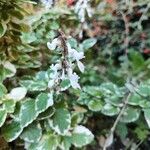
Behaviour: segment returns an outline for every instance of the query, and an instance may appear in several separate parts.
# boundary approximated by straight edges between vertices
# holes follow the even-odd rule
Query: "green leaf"
[[[71,144],[72,144],[72,140],[70,136],[66,136],[62,137],[62,143],[60,145],[61,150],[70,150]]]
[[[80,125],[80,126],[75,127],[75,128],[72,134],[71,141],[72,139],[72,144],[77,147],[81,147],[86,145],[92,142],[92,141],[94,137],[94,136],[89,129],[85,128],[85,127]]]
[[[144,97],[150,96],[150,85],[147,85],[141,84],[138,89],[138,91],[141,95],[146,96]]]
[[[1,83],[0,84],[0,98],[4,96],[7,92],[7,90],[5,86]]]
[[[150,128],[150,107],[149,109],[145,109],[143,110],[144,112],[144,116],[149,128]]]
[[[6,110],[4,108],[0,108],[0,128],[4,123],[6,119],[7,115],[7,114]]]
[[[81,93],[79,98],[78,98],[77,102],[82,105],[88,105],[88,103],[89,103],[91,99],[90,96],[85,93]]]
[[[86,50],[92,47],[96,44],[97,40],[95,38],[92,38],[84,40],[82,44],[84,50],[85,49]]]
[[[116,94],[111,96],[110,96],[106,98],[105,99],[106,102],[118,107],[122,107],[123,106],[123,102],[122,99],[124,98],[117,96]]]
[[[60,85],[62,91],[63,91],[69,88],[70,86],[70,80],[68,79],[66,79],[62,81]]]
[[[23,80],[25,81],[21,81],[20,84],[25,87],[28,91],[42,91],[46,90],[47,86],[47,83],[41,80],[35,80],[37,81],[29,80]]]
[[[57,136],[48,134],[47,135],[43,135],[41,139],[38,143],[32,144],[26,149],[31,150],[38,150],[36,149],[41,150],[56,150],[58,146],[59,140]]]
[[[27,142],[29,142],[34,143],[39,141],[42,135],[42,130],[40,126],[40,124],[33,123],[31,124],[26,128],[24,130],[20,136],[21,138],[22,139]]]
[[[47,93],[42,93],[38,95],[36,99],[36,102],[35,107],[37,112],[40,113],[44,111],[49,107],[53,105],[53,93],[45,94]]]
[[[69,39],[68,40],[68,41],[72,48],[77,48],[77,46],[78,44],[76,39],[75,38],[71,38]]]
[[[88,103],[88,108],[93,111],[100,111],[102,109],[103,105],[103,104],[101,100],[93,100]]]
[[[129,107],[127,107],[122,116],[120,120],[121,122],[128,123],[136,121],[139,117],[140,115],[140,110],[135,108]]]
[[[134,70],[137,72],[137,70],[141,69],[144,65],[144,59],[141,54],[137,51],[131,51],[130,54],[131,60],[131,64]]]
[[[64,135],[67,133],[70,128],[71,122],[71,118],[70,114],[68,110],[64,108],[58,108],[57,110],[56,108],[55,114],[53,116],[52,120],[49,121],[50,125],[55,131],[56,132],[59,134]]]
[[[8,114],[9,113],[13,113],[15,109],[16,102],[14,100],[10,99],[11,100],[4,100],[3,103],[4,107]]]
[[[129,99],[128,104],[135,106],[139,105],[141,102],[142,101],[144,100],[141,98],[142,97],[137,94],[133,94]]]
[[[35,108],[35,100],[31,99],[27,99],[29,100],[24,101],[21,106],[20,115],[20,122],[22,127],[26,127],[27,126],[35,120],[35,119],[38,115],[38,113],[36,109]]]
[[[113,116],[118,114],[120,110],[119,108],[112,105],[108,103],[106,104],[105,104],[101,111],[104,115],[109,116]]]
[[[44,120],[49,118],[54,114],[55,110],[55,108],[53,107],[49,107],[46,111],[42,112],[38,117],[38,120]]]
[[[5,24],[1,22],[0,23],[0,38],[4,35],[7,29],[7,28],[6,24]]]
[[[4,124],[6,125],[2,127],[2,134],[6,140],[6,141],[10,142],[16,139],[21,133],[23,129],[20,124],[20,123],[16,121],[11,121],[13,122],[9,122],[9,124]]]
[[[123,123],[119,123],[116,128],[116,132],[118,136],[119,134],[119,137],[123,140],[125,140],[126,136],[127,136],[128,132],[127,126]]]

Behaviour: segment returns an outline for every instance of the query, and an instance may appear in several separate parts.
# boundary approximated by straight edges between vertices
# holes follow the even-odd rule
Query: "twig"
[[[114,134],[114,132],[118,123],[120,120],[120,119],[124,112],[126,108],[127,104],[129,100],[129,98],[131,95],[130,91],[124,99],[126,99],[124,101],[124,105],[120,111],[120,112],[113,125],[111,129],[110,128],[110,132],[106,140],[105,141],[107,141],[110,135]],[[104,150],[106,150],[107,147],[106,142],[105,143],[103,149]]]
[[[121,12],[123,19],[125,27],[125,38],[124,42],[125,48],[125,53],[128,54],[128,50],[129,42],[130,41],[129,38],[129,30],[130,32],[129,27],[129,22],[126,14],[122,12]]]

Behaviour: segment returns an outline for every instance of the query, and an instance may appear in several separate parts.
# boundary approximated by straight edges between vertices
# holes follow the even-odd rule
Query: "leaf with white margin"
[[[16,73],[16,69],[14,65],[8,61],[7,61],[3,63],[4,68],[8,70],[6,76],[7,77],[13,77]]]
[[[143,98],[139,95],[135,93],[134,95],[133,93],[129,99],[128,104],[135,106],[140,105],[140,104],[143,100]]]
[[[59,139],[56,135],[46,134],[48,135],[43,135],[41,139],[38,143],[32,143],[34,144],[28,143],[29,145],[27,147],[28,150],[56,150],[59,144]]]
[[[121,122],[128,123],[136,121],[138,119],[140,115],[140,110],[136,108],[131,107],[127,107],[123,114],[122,115],[120,119]]]
[[[44,93],[42,93],[37,96],[35,104],[35,108],[38,113],[40,113],[46,110],[46,109],[54,104],[53,99],[53,93],[52,92],[48,94]]]
[[[31,99],[28,99],[22,103],[19,118],[20,116],[20,122],[22,127],[26,127],[27,126],[35,120],[39,113],[35,110],[35,100]]]
[[[71,144],[72,144],[71,137],[69,136],[64,136],[63,138],[62,136],[62,141],[60,145],[59,146],[61,150],[70,150]]]
[[[150,109],[146,109],[142,110],[144,111],[144,116],[149,128],[150,128]]]
[[[96,44],[97,40],[94,38],[89,38],[91,39],[87,39],[83,41],[82,45],[84,50],[86,50],[92,47]]]
[[[120,110],[119,108],[112,105],[108,103],[106,104],[105,104],[101,111],[104,115],[109,116],[113,116],[118,114]]]
[[[34,80],[36,81],[32,80],[22,80],[21,82],[20,80],[20,85],[24,87],[29,91],[42,91],[46,90],[47,86],[47,83],[45,81],[41,80]]]
[[[71,121],[71,116],[68,110],[63,108],[58,108],[57,110],[56,108],[55,114],[53,116],[52,120],[49,120],[50,125],[54,131],[61,135],[65,135],[68,131],[70,129]]]
[[[4,107],[8,114],[9,113],[13,113],[15,109],[16,101],[15,101],[11,99],[7,99],[9,100],[4,100],[3,103]]]
[[[0,84],[0,98],[4,96],[7,92],[7,90],[5,86],[1,83]]]
[[[55,113],[55,108],[53,107],[49,107],[48,109],[41,113],[39,115],[37,119],[38,120],[44,120],[50,118],[52,115],[53,117],[54,111]]]
[[[88,108],[93,111],[100,111],[102,109],[103,105],[101,100],[93,100],[88,103]]]
[[[24,130],[20,136],[20,138],[27,142],[29,142],[34,143],[39,141],[42,135],[42,130],[40,126],[40,124],[33,123],[31,124],[26,128]]]
[[[27,92],[27,89],[23,87],[18,87],[13,89],[12,89],[10,93],[8,94],[9,98],[14,100],[18,101],[24,98]]]
[[[60,82],[61,91],[63,91],[69,88],[70,86],[70,80],[69,79],[66,79],[62,80],[61,84]]]
[[[6,125],[2,127],[2,134],[6,140],[6,141],[10,142],[16,139],[21,133],[23,129],[20,124],[20,123],[14,120],[15,121],[12,121],[7,124],[4,124]]]
[[[7,116],[7,112],[4,108],[0,108],[0,128],[4,123],[5,121]]]
[[[94,138],[94,136],[90,130],[85,127],[81,125],[80,125],[76,127],[75,127],[73,132],[72,135],[71,140],[72,138],[72,144],[77,147],[81,147],[86,145],[92,142]]]

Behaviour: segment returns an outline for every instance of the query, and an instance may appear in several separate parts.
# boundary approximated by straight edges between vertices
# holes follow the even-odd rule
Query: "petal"
[[[77,63],[79,70],[83,73],[85,68],[82,62],[81,61],[77,61]]]
[[[48,85],[49,88],[52,88],[53,87],[55,83],[54,80],[49,80]]]
[[[75,89],[79,88],[80,90],[81,88],[78,82],[79,76],[75,73],[73,73],[69,78],[71,86]]]
[[[58,39],[59,38],[55,38],[51,43],[49,42],[47,42],[47,47],[51,50],[55,50],[56,48],[56,46],[58,46],[60,42]]]

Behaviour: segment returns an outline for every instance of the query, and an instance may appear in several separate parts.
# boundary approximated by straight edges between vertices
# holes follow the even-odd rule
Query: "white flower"
[[[59,72],[58,74],[58,70],[62,69],[61,68],[61,65],[59,63],[54,65],[52,64],[50,67],[51,71],[52,71],[49,76],[51,79],[55,79],[58,78]]]
[[[68,54],[70,59],[71,57],[72,59],[77,61],[77,63],[78,67],[81,72],[84,72],[84,66],[82,62],[80,60],[84,58],[85,58],[84,53],[83,52],[79,52],[74,49],[73,50],[68,42],[67,44],[68,50],[69,54]]]
[[[55,82],[55,80],[51,79],[53,80],[49,80],[48,85],[49,88],[52,88],[54,86]]]
[[[77,89],[77,88],[81,89],[79,83],[78,84],[79,77],[76,73],[72,73],[74,74],[71,74],[69,78],[71,86],[75,89]]]
[[[51,50],[55,50],[58,45],[60,45],[60,40],[57,38],[53,39],[54,40],[50,43],[51,42],[47,42],[47,47]]]
[[[53,0],[39,0],[42,2],[40,3],[44,3],[43,4],[46,8],[50,8],[52,6],[53,2]]]
[[[88,2],[90,1],[88,0],[78,0],[78,1],[75,6],[75,13],[77,13],[79,18],[81,22],[85,22],[85,21],[86,11],[87,13],[87,14],[90,18],[92,15],[92,11],[90,6]]]
[[[81,61],[77,61],[77,63],[79,70],[83,73],[85,68],[82,62]]]
[[[9,98],[14,99],[12,100],[17,100],[18,101],[24,98],[27,92],[27,89],[23,87],[18,87],[13,89],[12,89],[10,93],[8,94]]]

